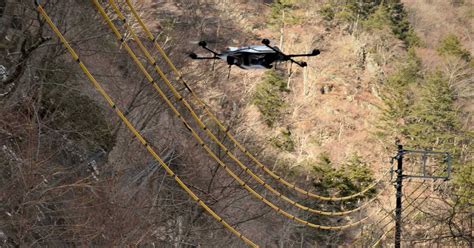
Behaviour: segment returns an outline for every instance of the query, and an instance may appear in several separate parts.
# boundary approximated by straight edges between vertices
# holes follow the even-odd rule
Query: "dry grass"
[[[471,53],[474,52],[473,39],[473,31],[474,19],[469,12],[473,12],[474,4],[472,1],[467,1],[462,5],[457,7],[452,5],[451,1],[435,0],[402,0],[409,12],[409,18],[417,33],[419,35],[429,48],[435,48],[443,37],[450,33],[453,33],[460,37],[463,45],[471,51]]]

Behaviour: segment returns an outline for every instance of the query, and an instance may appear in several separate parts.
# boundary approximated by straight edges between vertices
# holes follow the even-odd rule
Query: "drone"
[[[293,57],[303,57],[316,56],[320,54],[320,50],[314,49],[311,53],[305,54],[285,54],[276,46],[270,46],[270,41],[267,39],[262,39],[262,45],[254,45],[243,47],[228,47],[225,51],[218,53],[208,48],[206,41],[201,41],[197,44],[214,55],[213,56],[207,57],[201,57],[194,53],[188,54],[192,59],[199,60],[214,60],[221,59],[227,62],[229,68],[233,65],[235,65],[242,69],[269,69],[273,67],[273,62],[278,62],[289,61],[298,65],[301,67],[306,67],[307,63],[303,61],[295,61]]]

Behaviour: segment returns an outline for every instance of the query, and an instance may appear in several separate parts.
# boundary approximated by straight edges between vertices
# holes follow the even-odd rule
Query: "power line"
[[[109,0],[110,5],[112,6],[118,16],[125,25],[129,33],[132,35],[133,39],[138,45],[140,49],[147,59],[150,64],[153,65],[156,71],[172,91],[175,96],[188,110],[198,123],[200,128],[208,134],[226,153],[228,155],[241,167],[243,171],[252,176],[259,184],[263,186],[279,198],[298,208],[312,213],[329,216],[335,216],[346,215],[363,209],[376,199],[378,195],[375,196],[364,204],[352,210],[335,212],[336,211],[324,211],[311,208],[298,203],[292,200],[275,189],[254,173],[229,151],[229,149],[222,144],[202,121],[197,115],[185,99],[179,94],[158,65],[157,65],[156,61],[151,55],[148,50],[143,44],[141,40],[129,26],[125,17],[113,0]],[[123,40],[116,27],[112,22],[108,21],[110,27],[116,35],[119,40]],[[151,76],[147,76],[146,70],[142,70],[146,77],[151,78]],[[187,123],[183,122],[186,127],[191,127]],[[122,45],[127,45],[127,41],[123,41]],[[203,140],[197,140],[200,144]],[[137,55],[133,53],[132,57]],[[154,88],[158,90],[159,86]],[[211,154],[209,154],[213,157],[217,157]],[[384,175],[388,174],[388,170]],[[176,114],[178,112],[173,110]],[[179,115],[177,116],[181,119]],[[216,161],[220,163],[222,162]]]
[[[382,236],[370,247],[376,247],[389,232],[393,230],[396,226],[394,225],[387,231],[382,234]],[[408,213],[405,217],[406,218],[412,214],[415,210],[429,198],[429,196],[427,196],[419,203],[417,207],[413,207]],[[404,209],[406,209],[416,202],[417,199],[426,192],[429,188],[430,187],[426,187],[413,201],[409,203],[407,207]],[[384,227],[391,223],[392,222],[388,222]]]
[[[395,214],[396,212],[395,221],[396,222],[395,229],[395,248],[400,248],[401,244],[401,237],[402,215],[402,195],[403,179],[408,178],[436,179],[440,179],[449,180],[450,172],[450,163],[451,157],[449,153],[445,152],[422,151],[412,150],[407,150],[402,147],[404,146],[398,143],[398,154],[393,158],[397,160],[397,173],[396,184],[395,186],[397,191],[396,194],[396,205]],[[427,174],[426,161],[427,156],[441,154],[445,155],[448,164],[447,171],[447,176],[436,176],[436,174],[430,175]],[[413,153],[422,154],[422,175],[404,174],[403,163],[404,155],[409,153]]]
[[[204,142],[191,126],[187,122],[179,111],[175,107],[157,84],[153,78],[147,71],[130,47],[124,40],[122,36],[97,0],[92,0],[95,6],[119,40],[125,49],[143,73],[147,79],[153,86],[168,105],[185,126],[192,134],[198,142],[217,163],[235,180],[246,190],[255,197],[281,215],[285,216],[287,218],[313,228],[327,230],[341,230],[349,228],[359,224],[363,222],[369,218],[369,216],[355,222],[337,226],[331,226],[321,225],[309,222],[289,213],[276,205],[258,193],[237,175],[221,160],[217,156]],[[299,204],[293,201],[293,205]],[[265,187],[266,182],[261,184]],[[245,171],[249,170],[247,167]],[[185,100],[181,98],[182,101]]]
[[[238,148],[242,152],[253,161],[265,172],[273,178],[284,185],[288,188],[296,191],[309,197],[325,201],[339,201],[352,199],[364,194],[373,188],[381,182],[383,178],[383,176],[359,192],[352,194],[353,195],[339,197],[335,196],[322,196],[305,190],[287,181],[283,178],[275,173],[262,163],[234,138],[230,132],[229,128],[224,126],[220,120],[210,111],[206,105],[195,93],[190,87],[176,67],[158,43],[157,38],[151,33],[142,20],[129,0],[125,0],[132,13],[146,34],[150,41],[152,41],[155,47],[159,52],[176,75],[178,79],[191,94],[195,101],[202,106],[207,115],[216,123],[219,128]],[[203,129],[209,134],[210,132],[204,124],[200,124],[201,129]],[[216,141],[219,146],[221,146],[221,142]],[[113,0],[109,0],[110,4],[114,2]],[[229,149],[223,147],[224,151]],[[212,132],[210,137],[212,138]]]
[[[397,155],[393,159],[397,159],[397,173],[396,186],[395,184],[397,190],[396,197],[397,202],[395,210],[396,214],[395,219],[396,224],[382,235],[375,243],[373,247],[377,245],[391,230],[396,229],[395,236],[395,247],[400,247],[401,243],[402,201],[402,194],[403,196],[402,187],[402,180],[405,178],[411,178],[409,177],[428,179],[434,179],[434,180],[442,178],[442,179],[449,180],[450,170],[451,170],[450,165],[451,167],[450,161],[451,157],[449,153],[445,152],[422,151],[412,150],[407,150],[403,149],[403,146],[399,144],[398,147],[398,151]],[[426,157],[430,155],[436,155],[439,154],[445,155],[445,162],[447,162],[448,166],[444,171],[448,172],[446,176],[437,176],[427,175],[426,164]],[[410,153],[422,154],[423,163],[422,164],[422,175],[409,175],[403,174],[403,161],[404,155]],[[411,202],[407,205],[410,206],[429,188],[427,187],[422,193]],[[405,216],[408,216],[419,207],[415,207]],[[433,175],[437,175],[436,174],[438,170],[433,171]],[[382,229],[391,223],[392,222],[388,222]],[[430,197],[428,195],[423,201],[423,202]],[[438,185],[437,188],[438,188],[442,185]],[[425,183],[423,182],[421,185]]]
[[[394,212],[395,208],[393,208],[393,209],[387,212],[382,218],[377,220],[378,223],[382,223],[387,217],[393,217],[392,213]],[[424,181],[420,183],[419,183],[418,187],[417,187],[408,195],[407,196],[408,198],[415,194],[425,183]],[[391,220],[385,224],[385,225],[378,229],[382,230],[391,223],[392,220]],[[355,244],[361,237],[358,239],[354,240],[351,244]],[[425,188],[421,194],[422,194],[429,188]],[[407,207],[411,205],[413,203],[409,203]],[[408,201],[405,199],[403,199],[403,202]]]
[[[188,194],[195,201],[220,223],[235,235],[244,241],[244,242],[253,247],[258,247],[258,245],[244,236],[238,231],[231,226],[203,202],[199,197],[195,195],[193,191],[187,187],[184,183],[170,168],[160,157],[154,150],[145,140],[137,130],[128,120],[116,105],[109,95],[105,91],[99,83],[91,74],[85,65],[81,61],[79,57],[59,30],[51,20],[48,15],[37,0],[34,1],[37,6],[37,10],[43,17],[59,39],[67,49],[69,53],[82,69],[96,89],[101,94],[127,127],[146,148],[149,152],[160,164],[166,171]]]

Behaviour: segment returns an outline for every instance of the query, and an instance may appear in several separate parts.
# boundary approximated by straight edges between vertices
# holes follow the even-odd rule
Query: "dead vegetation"
[[[407,57],[407,40],[393,33],[389,20],[383,18],[383,10],[365,20],[360,16],[354,19],[343,10],[328,6],[352,1],[285,1],[289,6],[277,6],[271,1],[147,0],[139,2],[140,14],[198,94],[246,147],[268,166],[304,188],[312,188],[321,193],[337,193],[347,185],[335,183],[330,190],[327,182],[346,177],[354,179],[353,190],[372,180],[388,168],[387,159],[393,155],[393,136],[377,136],[384,105],[385,83]],[[0,246],[124,246],[151,245],[161,247],[241,247],[242,243],[206,214],[173,182],[114,116],[35,11],[31,1],[0,1],[0,37],[0,64],[7,68],[8,74],[0,88]],[[45,6],[57,24],[80,54],[81,58],[146,138],[189,187],[230,223],[264,247],[307,247],[317,245],[346,245],[367,234],[367,229],[332,232],[307,230],[278,216],[237,186],[197,144],[187,130],[158,97],[114,38],[89,2],[63,1],[51,1]],[[408,18],[423,44],[415,49],[425,71],[441,66],[459,97],[456,103],[462,109],[460,118],[466,131],[472,127],[472,63],[454,58],[445,59],[437,50],[448,30],[455,32],[463,49],[472,55],[472,31],[467,28],[472,22],[472,3],[457,4],[441,1],[403,1],[408,10]],[[304,69],[280,63],[276,72],[232,70],[227,80],[228,67],[222,63],[189,61],[186,54],[197,48],[196,41],[205,40],[215,49],[244,44],[258,44],[261,38],[270,38],[288,53],[322,49],[321,55],[307,60],[309,67]],[[442,191],[431,190],[438,198],[424,208],[420,205],[415,217],[407,222],[407,244],[472,244],[467,223],[459,220],[469,215],[458,201],[448,201],[455,189],[447,187]],[[423,221],[435,219],[430,225],[439,225],[435,238],[422,235]],[[318,223],[336,225],[338,221],[359,219],[359,214],[343,219],[315,218]],[[383,208],[391,209],[392,193],[383,195]],[[224,151],[216,146],[210,146],[222,160],[229,161]],[[335,209],[347,207],[313,202],[314,206]],[[227,147],[234,147],[223,133],[215,131]],[[212,130],[217,129],[201,110],[200,115]],[[174,79],[164,61],[159,59],[159,65]],[[461,156],[460,163],[469,163],[469,151]],[[145,36],[135,23],[133,27],[145,41]],[[289,207],[301,217],[314,218]],[[244,155],[236,152],[242,161],[250,163]],[[280,189],[296,199],[296,194]],[[370,208],[361,215],[376,212]],[[133,48],[133,40],[124,32]],[[370,241],[381,231],[376,229]],[[371,223],[377,224],[378,218],[373,217]]]

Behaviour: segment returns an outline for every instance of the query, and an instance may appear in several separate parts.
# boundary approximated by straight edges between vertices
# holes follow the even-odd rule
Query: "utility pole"
[[[414,150],[405,150],[401,144],[397,144],[398,152],[396,156],[392,158],[397,159],[397,175],[395,183],[396,193],[395,224],[395,248],[400,248],[401,246],[402,202],[403,191],[402,190],[402,183],[404,178],[417,178],[425,180],[426,179],[438,179],[449,180],[450,176],[451,168],[451,155],[447,152],[437,152],[425,150],[426,151]],[[410,153],[417,154],[421,154],[423,162],[421,163],[422,169],[421,167],[422,175],[411,175],[403,174],[403,161],[404,155]],[[448,166],[443,170],[446,174],[441,176],[433,175],[427,175],[428,169],[427,171],[426,158],[426,157],[430,155],[444,155],[444,161]]]
[[[402,203],[402,192],[403,170],[403,145],[399,144],[398,147],[398,152],[396,156],[397,162],[397,167],[396,190],[396,200],[395,219],[396,223],[395,236],[395,248],[400,248],[401,236]]]

